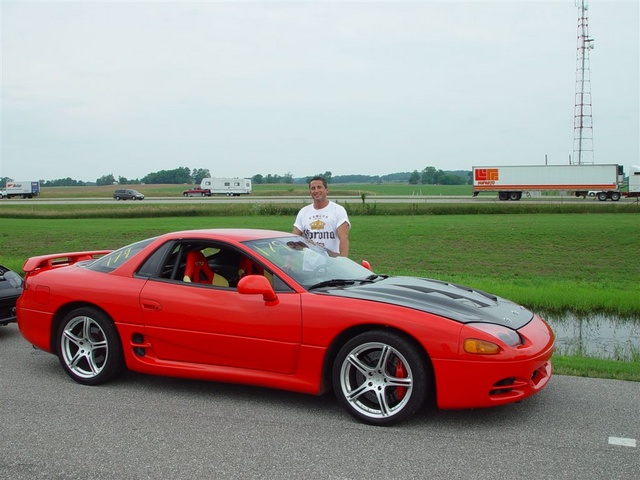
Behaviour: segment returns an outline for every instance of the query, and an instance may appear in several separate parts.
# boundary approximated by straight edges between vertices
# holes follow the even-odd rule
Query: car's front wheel
[[[122,349],[119,336],[114,324],[106,314],[94,308],[85,307],[76,309],[67,314],[60,325],[57,336],[57,351],[60,362],[67,374],[78,383],[89,385],[95,385],[104,383],[114,378],[122,371],[124,364]]]
[[[332,372],[333,387],[338,399],[352,416],[366,423],[379,426],[390,425],[404,420],[411,416],[422,407],[429,392],[430,367],[426,356],[409,340],[397,334],[383,331],[371,331],[358,335],[346,343],[337,355]]]

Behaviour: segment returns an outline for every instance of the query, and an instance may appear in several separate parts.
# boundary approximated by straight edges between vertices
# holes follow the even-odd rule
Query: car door
[[[261,295],[238,294],[236,287],[224,287],[186,282],[177,274],[172,279],[150,278],[140,294],[140,304],[146,333],[147,355],[154,355],[161,361],[235,367],[282,373],[293,373],[296,367],[302,335],[300,297],[296,292],[280,292],[278,305],[266,304]]]

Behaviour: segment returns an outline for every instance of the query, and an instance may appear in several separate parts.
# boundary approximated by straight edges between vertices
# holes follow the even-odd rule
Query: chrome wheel
[[[58,337],[58,352],[60,361],[67,374],[79,383],[90,384],[96,384],[106,382],[121,371],[123,363],[121,346],[117,332],[110,319],[100,311],[89,308],[84,308],[73,311],[65,317],[59,330]]]
[[[76,375],[82,378],[92,378],[99,374],[103,369],[108,358],[108,344],[104,332],[98,324],[90,318],[85,316],[75,318],[65,326],[62,337],[61,352],[65,362],[69,368]]]
[[[397,422],[413,414],[425,402],[427,377],[424,362],[412,344],[403,338],[386,332],[370,332],[356,337],[346,344],[338,355],[334,369],[334,388],[338,397],[352,415],[368,423],[379,425],[386,425]]]

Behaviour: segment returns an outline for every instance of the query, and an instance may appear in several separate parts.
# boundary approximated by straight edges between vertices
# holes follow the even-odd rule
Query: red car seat
[[[210,267],[204,255],[201,251],[191,251],[187,253],[185,272],[183,279],[185,282],[189,282],[205,284],[211,284],[224,286],[228,286],[228,281],[223,277],[216,274]]]

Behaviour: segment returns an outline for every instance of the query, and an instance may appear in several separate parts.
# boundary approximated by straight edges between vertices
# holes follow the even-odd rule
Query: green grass
[[[426,276],[469,285],[501,295],[532,308],[549,311],[608,312],[623,316],[640,315],[640,268],[640,251],[637,241],[640,236],[640,221],[638,215],[583,214],[481,215],[352,215],[351,257],[356,260],[368,259],[377,272],[404,275]],[[139,239],[171,230],[210,227],[252,227],[292,231],[293,215],[252,215],[249,222],[246,216],[204,215],[189,214],[191,207],[185,207],[184,216],[164,217],[160,206],[145,207],[137,204],[129,208],[140,209],[141,218],[43,218],[3,218],[0,236],[0,261],[13,269],[20,270],[23,262],[29,256],[57,251],[81,250],[91,248],[115,248]],[[64,216],[70,213],[65,205]],[[15,232],[30,232],[26,236]]]
[[[89,218],[122,218],[224,216],[295,216],[300,208],[311,201],[306,195],[296,201],[289,203],[258,203],[258,201],[247,203],[219,201],[220,197],[199,198],[192,202],[183,202],[179,199],[172,203],[160,204],[141,201],[115,201],[97,204],[68,203],[62,206],[50,203],[36,203],[29,200],[0,200],[0,218],[66,218],[70,219]],[[375,198],[368,197],[364,202],[358,198],[340,202],[352,216],[396,216],[400,215],[417,216],[425,215],[532,214],[548,213],[553,214],[596,214],[609,213],[636,214],[640,213],[640,204],[625,202],[548,203],[532,202],[487,202],[437,203],[422,198],[411,202],[393,203],[377,202]]]
[[[602,378],[623,380],[640,382],[640,362],[625,362],[583,357],[574,357],[554,355],[552,361],[554,373],[560,375],[568,375],[595,378]]]

